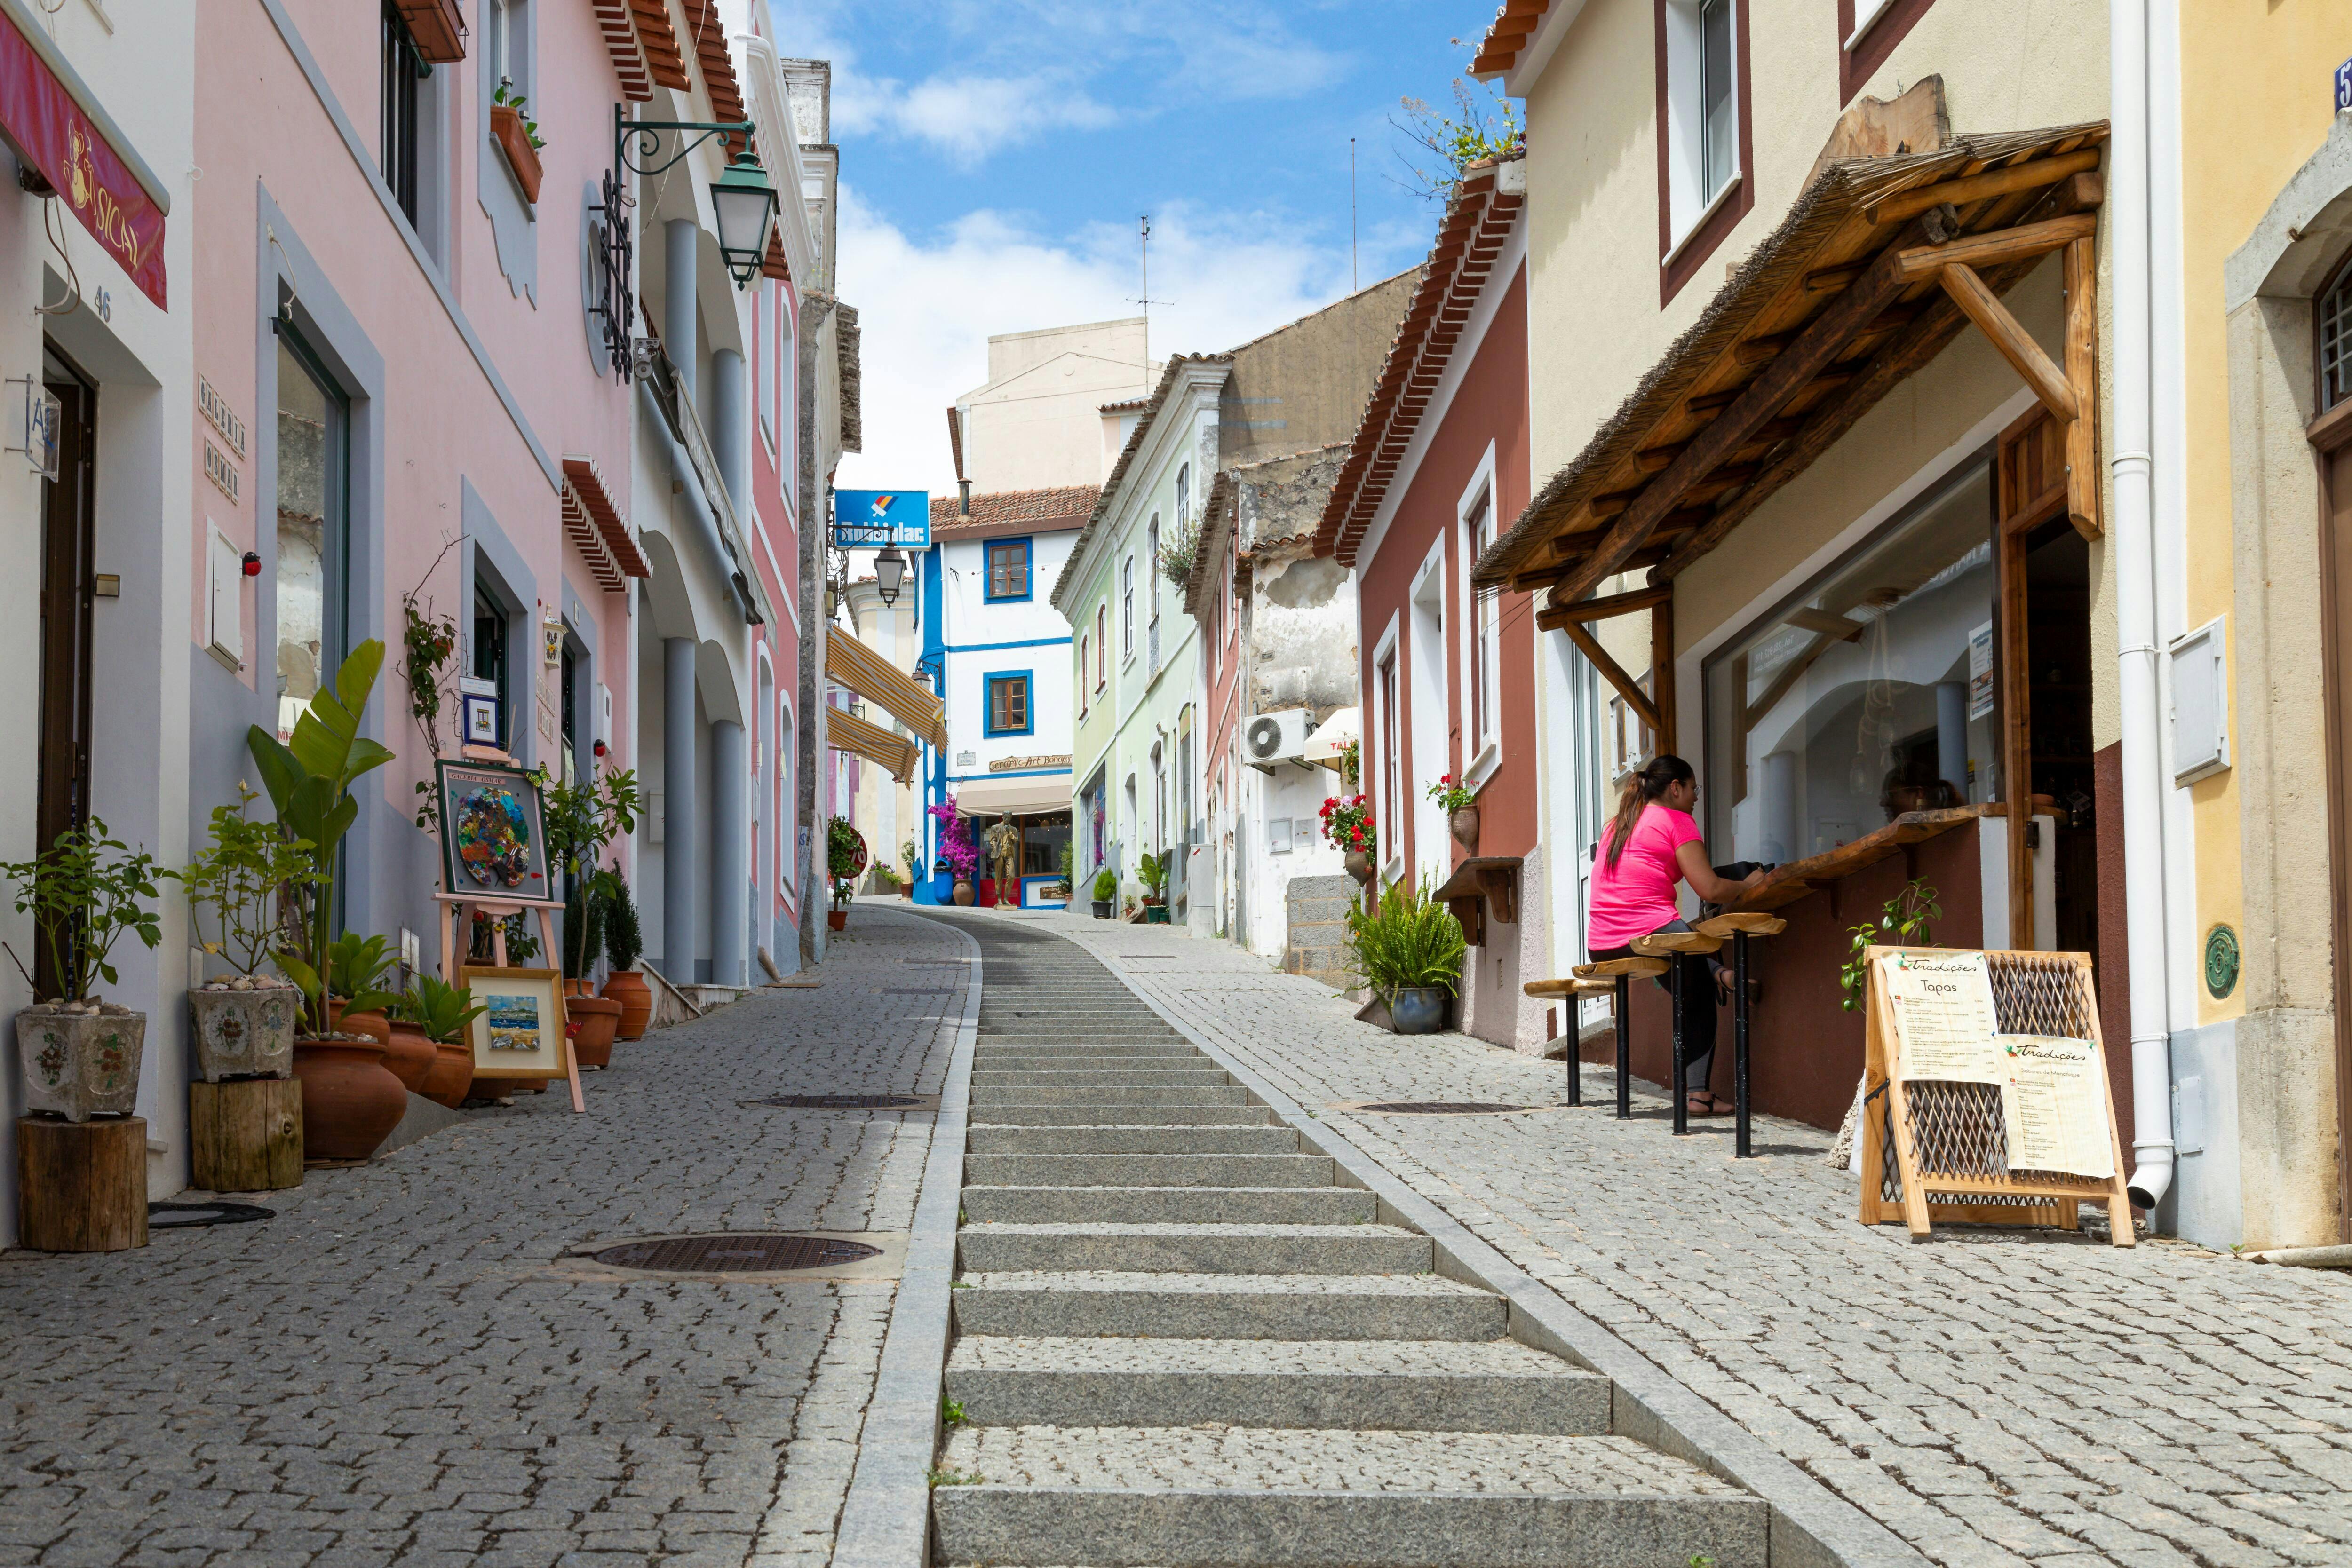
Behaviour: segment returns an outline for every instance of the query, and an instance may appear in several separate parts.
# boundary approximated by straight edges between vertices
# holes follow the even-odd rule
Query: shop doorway
[[[43,851],[89,817],[91,767],[91,674],[94,597],[96,387],[52,348],[46,349],[43,384],[58,404],[56,475],[44,486],[40,602],[40,690],[36,844]],[[54,1000],[58,957],[46,936],[37,932],[33,971],[37,998]]]

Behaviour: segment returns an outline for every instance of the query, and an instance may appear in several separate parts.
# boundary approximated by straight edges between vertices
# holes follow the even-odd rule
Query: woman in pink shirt
[[[1589,908],[1588,949],[1594,962],[1630,956],[1633,940],[1657,932],[1688,930],[1676,904],[1675,883],[1685,881],[1703,902],[1733,902],[1762,880],[1766,872],[1759,869],[1736,881],[1719,875],[1711,864],[1691,811],[1698,793],[1695,775],[1687,761],[1661,753],[1626,781],[1618,811],[1596,847]],[[1682,967],[1685,999],[1684,1083],[1688,1112],[1703,1115],[1729,1112],[1732,1103],[1708,1093],[1717,1017],[1715,1002],[1724,977],[1710,958],[1685,955],[1672,960]],[[1661,987],[1667,986],[1671,975],[1658,977]]]

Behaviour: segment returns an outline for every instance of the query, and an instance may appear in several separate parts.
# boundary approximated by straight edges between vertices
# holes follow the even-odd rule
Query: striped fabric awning
[[[825,674],[866,699],[877,704],[906,724],[917,736],[940,750],[947,746],[941,701],[870,647],[837,627],[826,629]]]
[[[902,784],[914,779],[919,747],[914,739],[890,732],[843,708],[830,708],[825,715],[827,741],[831,747],[864,757],[883,766]]]

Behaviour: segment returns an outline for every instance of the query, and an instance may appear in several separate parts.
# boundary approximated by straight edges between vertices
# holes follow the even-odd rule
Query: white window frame
[[[1739,149],[1738,0],[1664,0],[1668,129],[1669,261],[1740,186],[1744,175]],[[1720,183],[1709,188],[1706,174],[1703,16],[1706,8],[1718,4],[1724,7],[1729,32],[1725,68],[1729,77],[1721,111],[1730,142],[1730,163]]]
[[[1135,559],[1131,554],[1123,559],[1121,577],[1121,599],[1122,619],[1121,628],[1122,664],[1132,660],[1135,651],[1134,573]]]
[[[1855,0],[1855,15],[1852,31],[1841,47],[1847,51],[1853,50],[1867,32],[1894,7],[1895,0]]]
[[[1372,659],[1371,721],[1360,749],[1370,752],[1366,772],[1371,780],[1370,795],[1379,842],[1382,884],[1392,883],[1402,872],[1402,834],[1399,828],[1403,775],[1401,755],[1407,746],[1402,701],[1406,675],[1400,658],[1402,614],[1392,612],[1374,649]],[[1396,737],[1393,745],[1383,743],[1391,734]]]
[[[1461,559],[1457,592],[1460,656],[1469,722],[1465,725],[1461,784],[1475,790],[1482,787],[1500,765],[1499,692],[1501,670],[1499,595],[1487,594],[1483,604],[1471,580],[1471,570],[1482,549],[1472,530],[1483,509],[1488,543],[1497,533],[1495,501],[1496,446],[1490,441],[1471,479],[1457,499],[1455,534],[1460,542]]]

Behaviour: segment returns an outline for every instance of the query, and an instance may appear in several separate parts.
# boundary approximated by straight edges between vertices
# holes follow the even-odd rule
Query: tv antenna
[[[1149,243],[1151,232],[1149,214],[1139,215],[1139,222],[1141,258],[1141,294],[1132,301],[1142,307],[1144,328],[1143,378],[1145,392],[1150,392],[1149,318],[1152,304],[1171,305],[1175,302],[1154,300],[1149,296]]]
[[[1358,291],[1360,287],[1358,255],[1357,141],[1357,137],[1350,136],[1350,225],[1351,294]]]

